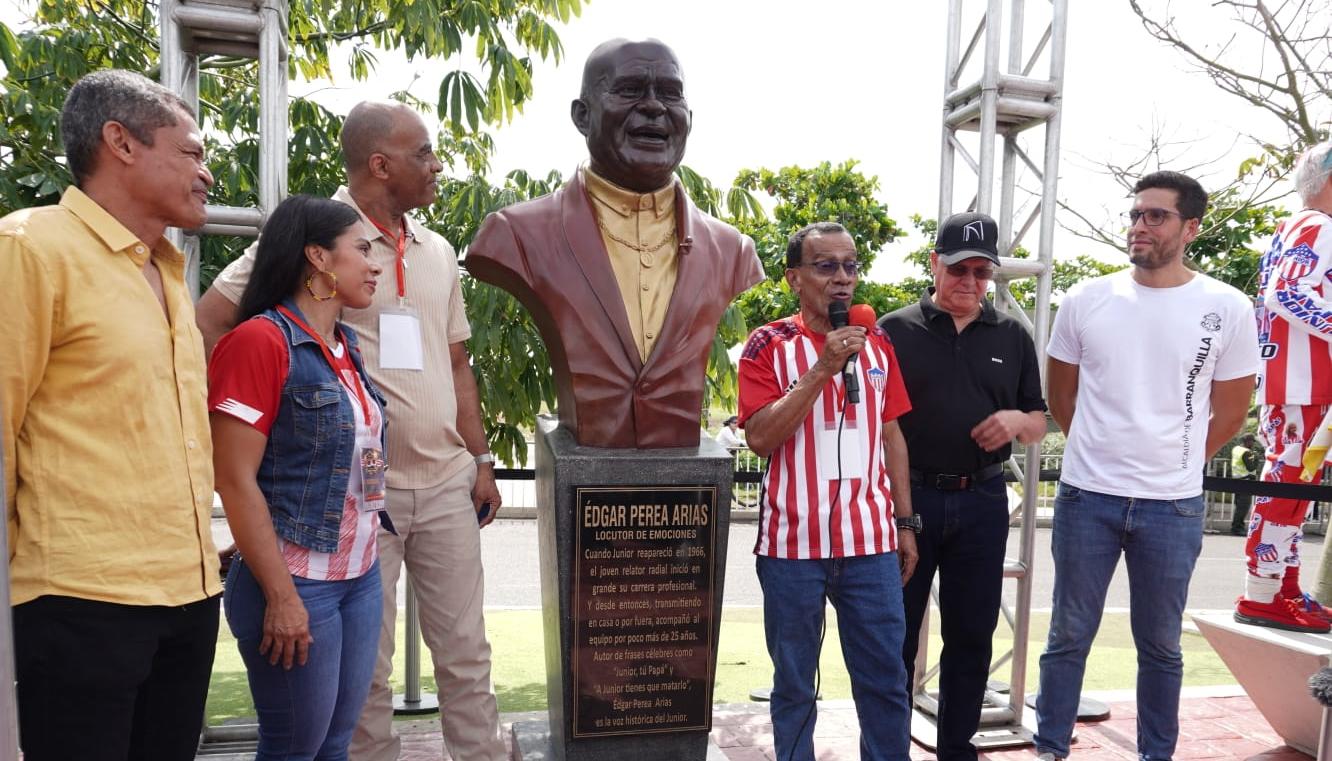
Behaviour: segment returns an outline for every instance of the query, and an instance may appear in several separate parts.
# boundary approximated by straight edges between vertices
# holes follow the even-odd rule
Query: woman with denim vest
[[[336,321],[342,309],[368,307],[381,269],[367,258],[370,248],[357,211],[340,202],[297,195],[284,200],[271,214],[260,240],[252,278],[239,304],[240,324],[217,344],[209,364],[209,404],[217,487],[239,552],[228,572],[223,607],[246,667],[260,727],[257,760],[345,759],[351,736],[368,691],[376,657],[382,610],[376,533],[381,524],[391,531],[384,509],[383,398],[365,372],[354,333]]]

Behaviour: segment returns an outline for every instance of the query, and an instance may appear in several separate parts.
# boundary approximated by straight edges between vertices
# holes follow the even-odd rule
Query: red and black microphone
[[[868,331],[875,327],[876,321],[872,307],[862,304],[851,306],[848,311],[848,303],[841,301],[834,301],[829,304],[828,315],[830,323],[833,329],[845,327],[849,324],[864,327]],[[858,353],[853,353],[848,358],[843,370],[843,380],[848,402],[855,404],[860,401],[859,375],[857,364]]]

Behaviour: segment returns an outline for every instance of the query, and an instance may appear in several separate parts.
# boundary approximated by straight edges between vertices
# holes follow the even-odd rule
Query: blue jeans
[[[859,557],[819,560],[794,560],[757,557],[757,572],[764,596],[764,618],[767,647],[775,669],[770,707],[776,756],[779,760],[812,761],[815,714],[815,678],[826,597],[836,611],[844,659],[849,673],[860,726],[860,757],[864,761],[908,760],[910,711],[905,672],[901,657],[904,629],[900,568],[896,552]]]
[[[1138,499],[1091,492],[1060,482],[1056,502],[1052,543],[1055,571],[1053,613],[1046,649],[1040,660],[1040,688],[1036,706],[1038,729],[1035,739],[1038,751],[1067,758],[1088,654],[1102,616],[1107,589],[1122,552],[1129,577],[1131,627],[1138,656],[1137,693],[1137,740],[1139,757],[1145,761],[1167,761],[1173,756],[1178,736],[1178,707],[1183,668],[1180,644],[1182,619],[1193,569],[1201,548],[1204,507],[1203,495],[1175,500]]]
[[[1000,610],[1003,581],[1003,567],[1009,528],[1006,481],[1000,475],[967,490],[943,491],[922,484],[911,487],[914,512],[922,518],[923,530],[917,538],[919,560],[914,574],[904,589],[906,628],[903,655],[910,689],[918,647],[920,626],[928,605],[933,577],[937,569],[940,583],[938,627],[944,643],[940,656],[940,686],[937,719],[938,738],[936,755],[939,761],[975,761],[977,754],[971,740],[978,727],[992,657],[992,640]]]
[[[321,581],[292,577],[308,615],[312,640],[306,665],[284,669],[281,664],[273,665],[257,650],[262,638],[266,600],[251,571],[239,558],[229,570],[224,597],[225,614],[246,667],[259,723],[259,746],[255,761],[344,761],[350,739],[368,692],[376,658],[382,609],[379,563],[359,578],[341,581]]]

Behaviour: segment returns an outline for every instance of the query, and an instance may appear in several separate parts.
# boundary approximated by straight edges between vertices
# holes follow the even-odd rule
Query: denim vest
[[[257,482],[268,503],[276,533],[281,538],[314,551],[330,553],[337,550],[356,438],[354,411],[346,391],[326,359],[318,341],[274,307],[256,316],[276,323],[287,342],[289,362],[288,374],[282,389],[279,406],[257,475]],[[386,400],[366,374],[354,331],[339,323],[346,348],[369,395],[383,410]],[[380,511],[380,521],[386,530],[394,531],[386,511]],[[287,299],[282,305],[304,320],[297,306]]]

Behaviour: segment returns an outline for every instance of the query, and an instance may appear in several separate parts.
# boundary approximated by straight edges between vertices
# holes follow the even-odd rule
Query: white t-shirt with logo
[[[1059,307],[1047,351],[1051,358],[1080,366],[1076,406],[1063,459],[1062,480],[1078,488],[1120,496],[1159,499],[1180,499],[1201,494],[1212,382],[1232,380],[1256,373],[1259,365],[1257,335],[1251,301],[1235,288],[1199,273],[1183,286],[1153,289],[1134,282],[1129,269],[1081,283],[1071,289]]]

